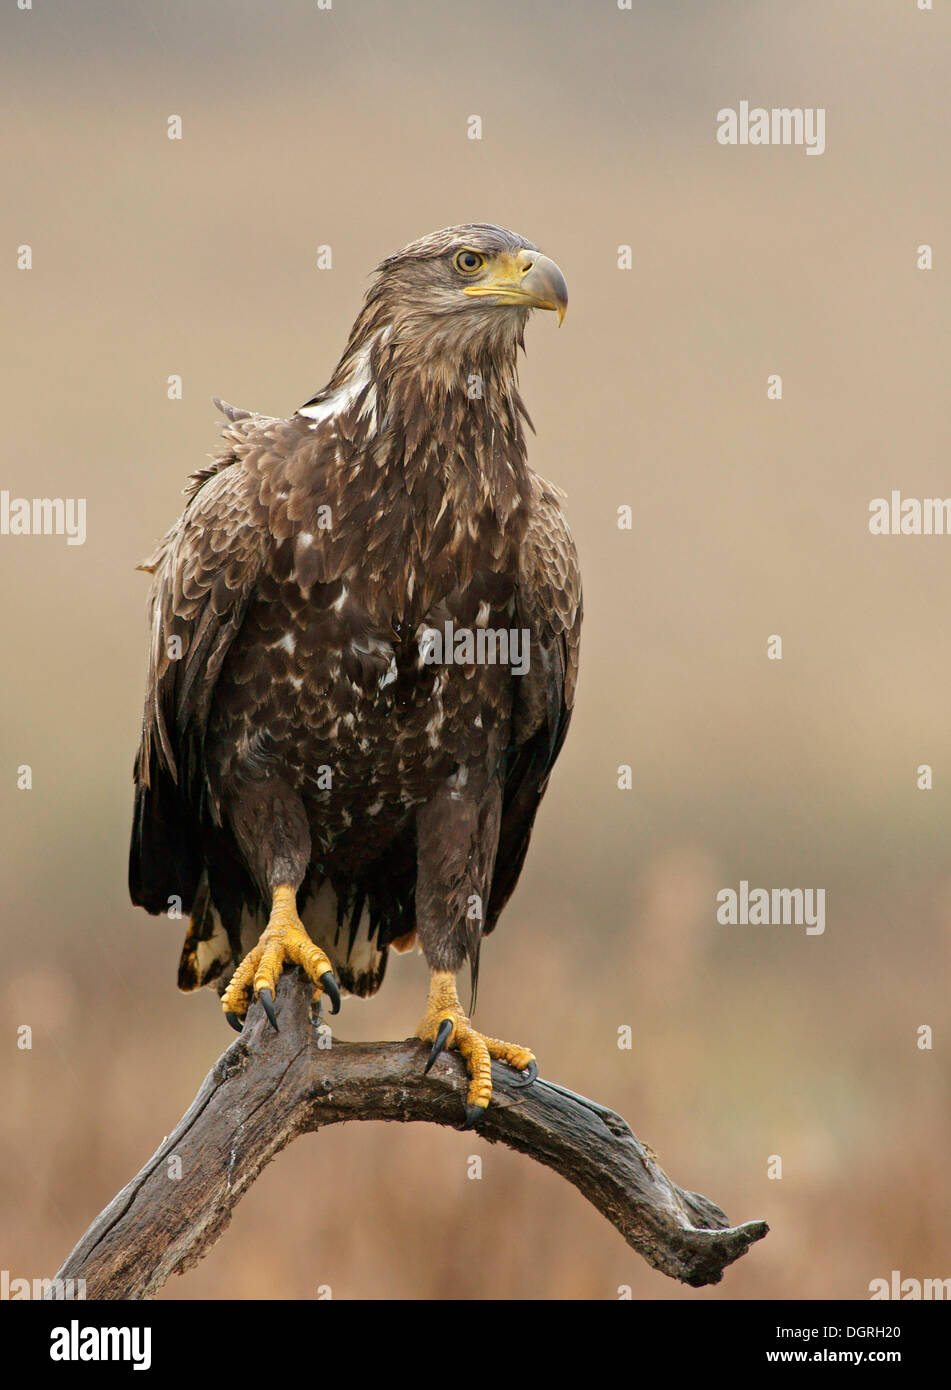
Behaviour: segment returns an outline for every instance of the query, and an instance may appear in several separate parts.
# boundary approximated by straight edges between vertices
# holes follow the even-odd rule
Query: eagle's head
[[[298,412],[318,422],[345,407],[356,415],[350,431],[413,414],[419,401],[423,412],[442,410],[447,397],[470,393],[474,379],[494,388],[493,399],[507,401],[511,409],[525,415],[516,390],[516,358],[532,308],[556,311],[561,322],[567,308],[567,287],[560,268],[523,237],[492,224],[478,223],[449,227],[413,242],[381,263],[330,382]]]
[[[567,307],[567,287],[561,269],[530,242],[515,233],[490,224],[476,223],[449,227],[417,240],[382,261],[352,334],[344,361],[351,360],[370,340],[385,341],[404,363],[422,368],[487,357],[500,361],[514,359],[515,349],[521,344],[526,321],[531,309],[553,310],[562,321]]]
[[[532,308],[557,311],[561,323],[567,307],[567,285],[559,267],[530,242],[515,233],[490,224],[475,223],[450,227],[416,240],[378,266],[378,289],[386,298],[401,303],[406,310],[435,321],[451,318],[462,332],[471,323],[474,333],[498,319],[497,310],[516,310],[517,319],[506,313],[502,320],[522,324]]]

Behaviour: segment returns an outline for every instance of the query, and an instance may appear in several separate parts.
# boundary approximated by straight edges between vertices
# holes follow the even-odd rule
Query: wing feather
[[[537,810],[567,731],[575,698],[582,613],[582,593],[577,551],[560,503],[561,491],[535,474],[528,529],[522,547],[516,597],[515,623],[529,629],[530,663],[528,672],[519,681],[513,724],[513,743],[509,750],[504,779],[502,817],[495,871],[484,931],[491,931],[516,885],[525,858]]]
[[[142,567],[153,574],[150,602],[152,636],[141,742],[134,770],[136,801],[129,869],[132,900],[153,912],[167,911],[170,894],[180,896],[184,910],[189,911],[200,881],[199,824],[209,809],[215,821],[218,808],[203,778],[201,753],[214,687],[229,649],[240,628],[257,579],[273,542],[258,475],[248,461],[254,445],[269,444],[270,429],[286,423],[227,408],[226,451],[210,466],[191,476],[185,512]]]

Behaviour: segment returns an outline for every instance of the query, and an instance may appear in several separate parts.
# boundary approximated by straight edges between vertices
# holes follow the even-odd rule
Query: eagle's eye
[[[480,254],[470,250],[461,250],[454,258],[454,264],[457,270],[466,275],[471,275],[480,269],[485,261],[485,257]]]

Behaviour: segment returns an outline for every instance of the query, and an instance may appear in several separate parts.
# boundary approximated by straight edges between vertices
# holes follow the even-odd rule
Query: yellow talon
[[[506,1063],[519,1071],[534,1070],[535,1055],[524,1047],[483,1035],[473,1027],[463,1010],[456,991],[454,975],[450,972],[433,972],[425,1014],[416,1032],[417,1038],[435,1044],[440,1035],[441,1026],[449,1022],[452,1030],[441,1041],[441,1046],[449,1046],[459,1051],[465,1060],[470,1079],[467,1097],[467,1125],[472,1126],[488,1106],[492,1094],[491,1061],[493,1057]]]
[[[321,993],[327,992],[336,1012],[339,1008],[339,994],[329,958],[309,937],[298,916],[295,889],[289,885],[278,885],[274,890],[269,921],[258,942],[239,964],[221,999],[223,1012],[243,1018],[250,1004],[252,996],[256,998],[264,992],[262,1001],[271,1021],[275,1023],[272,1002],[282,970],[289,963],[302,967]]]

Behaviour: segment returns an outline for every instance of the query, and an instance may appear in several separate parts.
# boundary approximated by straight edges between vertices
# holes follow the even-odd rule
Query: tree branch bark
[[[280,1033],[271,1030],[259,1005],[252,1005],[244,1031],[212,1068],[183,1119],[147,1163],[90,1226],[55,1276],[85,1279],[87,1299],[137,1299],[154,1297],[172,1273],[183,1273],[197,1263],[225,1231],[235,1205],[274,1156],[296,1137],[334,1123],[357,1120],[426,1121],[455,1127],[461,1123],[467,1080],[463,1063],[456,1053],[445,1053],[426,1077],[422,1069],[428,1047],[418,1041],[355,1044],[334,1040],[331,1048],[318,1048],[318,1035],[310,1016],[310,991],[297,970],[285,972],[278,989]],[[731,1228],[725,1214],[707,1198],[675,1186],[618,1114],[541,1078],[525,1089],[514,1087],[509,1069],[493,1063],[493,1100],[476,1132],[490,1142],[500,1142],[553,1169],[572,1183],[655,1269],[692,1286],[720,1282],[724,1269],[769,1231],[763,1220]],[[181,1178],[169,1178],[169,1159],[180,1158]]]

